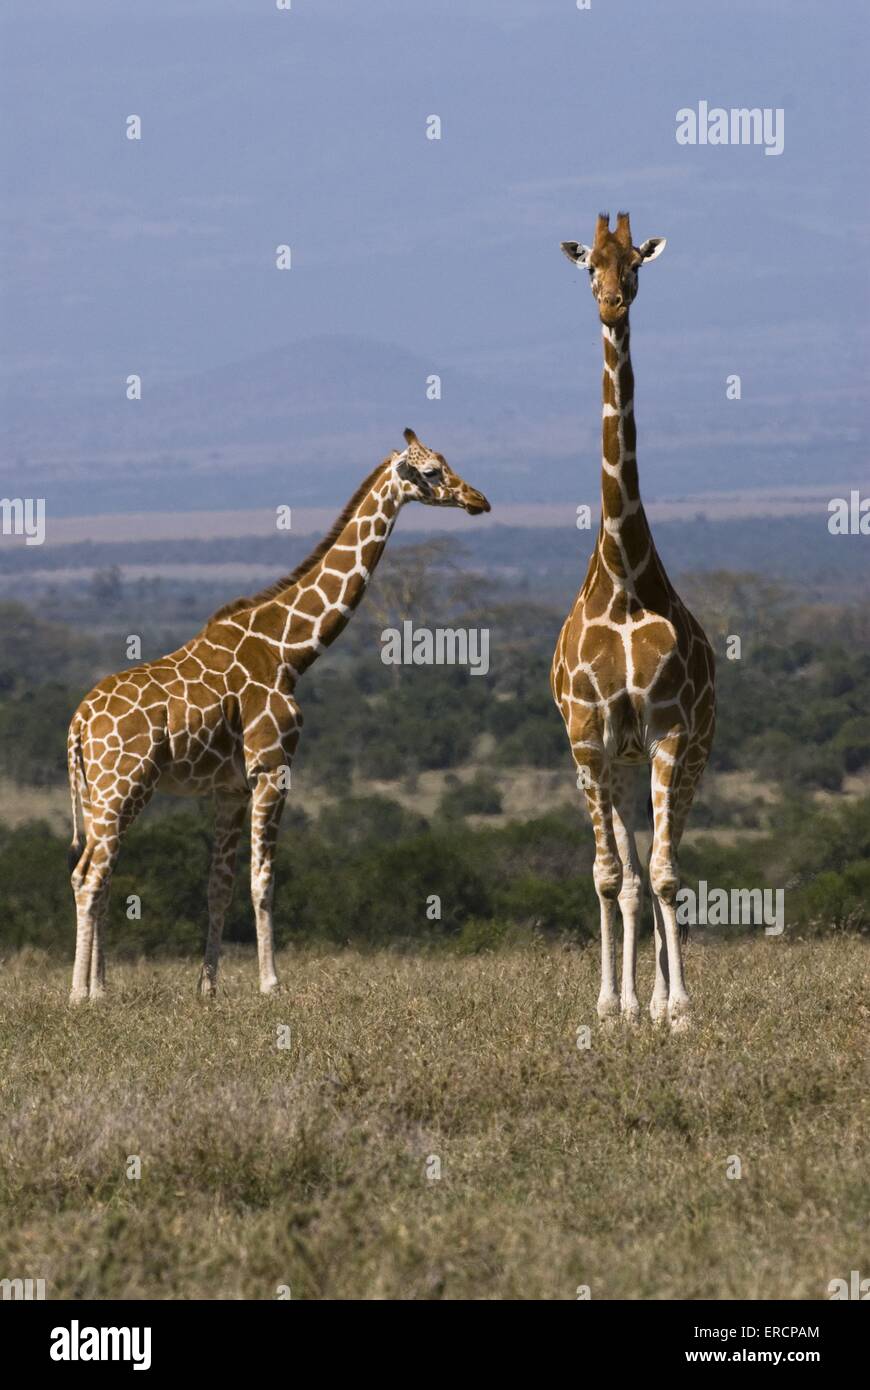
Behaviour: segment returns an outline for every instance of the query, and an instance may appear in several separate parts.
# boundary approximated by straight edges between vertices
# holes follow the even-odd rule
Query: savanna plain
[[[476,954],[286,950],[280,960],[282,992],[266,1000],[256,994],[254,958],[242,947],[228,953],[216,1002],[197,1001],[195,963],[147,960],[114,965],[105,1001],[73,1012],[66,1007],[68,968],[26,949],[5,961],[0,1036],[0,1268],[46,1281],[47,1297],[118,1298],[295,1299],[540,1299],[613,1298],[827,1298],[829,1281],[867,1265],[865,944],[855,935],[793,942],[761,936],[687,947],[695,1010],[693,1031],[678,1037],[650,1023],[600,1025],[595,1017],[598,949],[537,943]],[[651,987],[651,942],[641,959],[641,983]]]
[[[870,645],[865,560],[815,518],[657,529],[664,561],[721,655],[731,632],[746,635],[739,661],[719,658],[717,739],[679,860],[686,886],[783,892],[783,934],[768,937],[761,926],[692,928],[685,958],[695,1017],[689,1033],[596,1020],[600,959],[591,836],[547,676],[553,644],[586,562],[561,536],[498,527],[471,552],[446,539],[395,545],[341,642],[299,684],[306,723],[278,847],[275,908],[281,993],[260,997],[243,845],[216,1000],[197,999],[212,824],[208,810],[157,798],[129,833],[116,869],[107,923],[108,995],[94,1006],[68,1008],[75,917],[66,864],[70,833],[65,734],[72,710],[97,678],[128,663],[127,634],[142,632],[145,658],[174,649],[234,592],[225,541],[189,553],[184,543],[23,548],[0,555],[0,1279],[44,1279],[46,1298],[309,1299],[828,1299],[831,1281],[869,1272],[867,1137],[867,943],[870,926]],[[491,628],[491,672],[482,680],[457,667],[385,667],[380,634],[411,612],[419,624]],[[638,968],[641,1000],[652,992],[652,936],[648,902]],[[297,561],[300,536],[260,557],[272,576]],[[260,542],[242,537],[233,556],[256,556]],[[194,556],[198,578],[172,578]]]

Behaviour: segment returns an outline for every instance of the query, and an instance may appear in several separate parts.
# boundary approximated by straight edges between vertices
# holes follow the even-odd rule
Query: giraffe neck
[[[631,587],[643,568],[652,550],[652,539],[640,497],[636,452],[636,429],[634,415],[634,380],[631,362],[628,319],[617,328],[603,327],[604,367],[602,385],[602,451],[601,518],[597,548],[613,578]]]
[[[335,538],[304,574],[278,593],[266,609],[275,606],[280,630],[281,661],[293,676],[300,676],[343,630],[363,596],[393,528],[404,498],[387,461],[368,480],[370,484],[346,510]]]

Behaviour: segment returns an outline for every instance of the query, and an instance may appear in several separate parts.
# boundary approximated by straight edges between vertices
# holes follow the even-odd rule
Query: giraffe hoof
[[[653,996],[649,1008],[650,1016],[654,1024],[662,1024],[668,1022],[668,1007],[666,999],[658,999]]]
[[[88,991],[79,989],[70,991],[69,1000],[70,1006],[77,1006],[88,1001],[89,997]]]
[[[278,990],[278,981],[276,977],[271,979],[260,982],[260,993],[266,996],[273,994]]]
[[[634,1025],[638,1024],[640,1020],[640,1005],[636,1002],[622,1006],[622,1018],[627,1024]]]
[[[615,997],[611,998],[606,998],[598,1000],[597,1009],[598,1016],[600,1021],[605,1022],[611,1020],[619,1015],[620,1009],[619,1001]]]
[[[670,1027],[672,1033],[685,1033],[690,1031],[691,1027],[691,1018],[688,1012],[684,1011],[670,1014]]]

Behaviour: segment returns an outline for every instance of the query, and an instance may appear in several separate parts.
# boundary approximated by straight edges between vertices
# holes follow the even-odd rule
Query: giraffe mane
[[[206,628],[213,623],[268,602],[276,597],[284,590],[299,582],[324,556],[336,541],[358,506],[371,489],[377,477],[391,460],[392,455],[388,455],[361,483],[338,516],[327,534],[301,563],[290,573],[281,577],[253,595],[240,597],[227,603],[212,614],[205,624]]]

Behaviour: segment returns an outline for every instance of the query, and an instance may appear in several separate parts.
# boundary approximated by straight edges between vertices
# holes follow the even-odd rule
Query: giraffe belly
[[[617,764],[635,765],[649,763],[650,756],[640,730],[626,725],[617,728],[609,727],[605,720],[604,748],[610,761]]]
[[[160,779],[160,789],[173,795],[199,797],[216,791],[241,792],[248,790],[242,751],[238,740],[224,718],[219,718],[214,722],[195,706],[182,709],[169,705],[169,756]]]
[[[235,767],[226,767],[210,771],[194,766],[192,771],[180,774],[170,769],[164,771],[157,785],[157,791],[177,797],[198,798],[210,795],[215,792],[223,792],[229,794],[248,794],[250,789],[243,772],[239,772]]]
[[[609,760],[614,763],[635,765],[649,762],[649,756],[646,720],[642,709],[638,709],[630,698],[624,692],[608,703],[605,710],[602,737],[604,750]]]
[[[633,744],[627,744],[626,746],[619,748],[617,752],[611,756],[611,761],[620,765],[641,765],[650,763],[650,755],[643,747]]]

